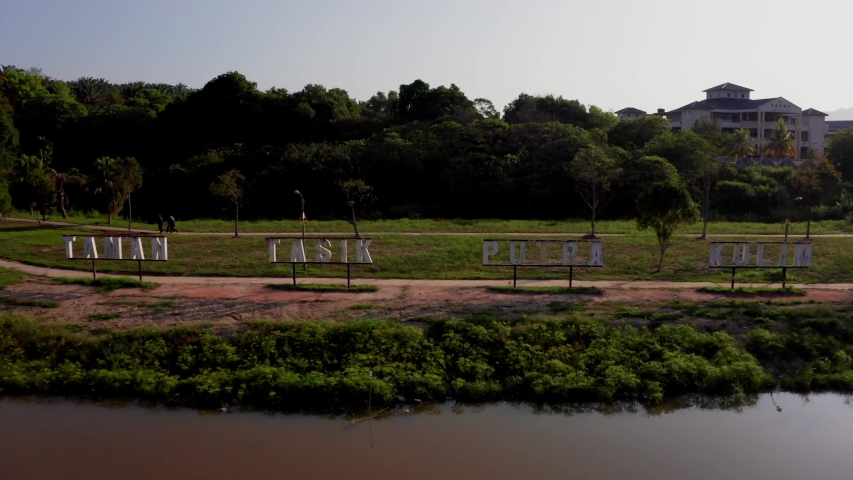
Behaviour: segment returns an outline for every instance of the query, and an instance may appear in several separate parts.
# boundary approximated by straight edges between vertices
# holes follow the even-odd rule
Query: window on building
[[[751,138],[752,137],[755,138],[758,136],[758,129],[749,129]]]
[[[730,92],[729,94],[728,92],[727,97],[729,97],[730,99],[731,95]]]
[[[742,93],[740,98],[745,98],[745,95],[743,94]]]
[[[809,133],[808,131],[805,131],[801,132],[801,141],[806,142],[810,141],[809,140]]]

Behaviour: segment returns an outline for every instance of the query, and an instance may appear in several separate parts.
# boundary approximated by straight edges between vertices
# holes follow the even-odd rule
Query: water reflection
[[[853,425],[851,396],[776,393],[741,397],[683,397],[652,408],[631,402],[616,404],[534,405],[523,403],[466,404],[462,403],[403,403],[355,425],[367,412],[353,415],[250,412],[229,409],[227,413],[170,408],[129,400],[92,401],[51,397],[19,397],[0,400],[0,462],[3,480],[32,479],[202,479],[267,477],[272,478],[361,478],[382,479],[487,478],[491,479],[598,478],[713,479],[726,478],[853,478],[853,463],[849,459],[849,440]]]

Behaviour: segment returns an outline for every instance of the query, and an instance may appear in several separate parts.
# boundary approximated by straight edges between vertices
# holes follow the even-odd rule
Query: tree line
[[[301,217],[300,200],[293,192],[303,193],[309,219],[346,218],[355,223],[360,218],[590,218],[592,234],[595,220],[603,218],[638,218],[643,226],[656,223],[643,216],[660,209],[661,198],[677,198],[684,217],[695,204],[705,222],[714,217],[773,221],[797,214],[796,207],[807,201],[817,216],[841,218],[853,208],[846,181],[853,175],[853,132],[842,132],[832,138],[828,158],[812,157],[800,169],[754,166],[739,169],[716,160],[721,155],[737,157],[753,154],[747,132],[724,132],[718,122],[702,121],[691,130],[672,132],[664,118],[653,116],[620,123],[614,114],[561,97],[521,94],[500,112],[485,98],[469,99],[457,85],[432,87],[420,80],[359,102],[342,89],[310,84],[295,92],[273,87],[264,92],[238,72],[221,74],[196,91],[186,86],[143,83],[113,84],[104,79],[83,78],[73,81],[54,80],[39,70],[5,66],[0,76],[0,208],[62,213],[97,210],[113,216],[128,211],[132,196],[133,217],[151,220],[160,214],[182,219],[223,216],[272,219]],[[781,124],[764,150],[776,157],[789,155],[796,142]]]

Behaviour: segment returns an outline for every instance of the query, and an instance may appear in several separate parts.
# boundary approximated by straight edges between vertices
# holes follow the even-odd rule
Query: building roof
[[[812,108],[808,108],[810,109],[803,110],[802,114],[805,115],[828,116],[828,114],[822,112]]]
[[[853,128],[853,120],[836,120],[834,121],[826,121],[829,131],[835,131],[844,129]]]
[[[708,92],[722,90],[729,90],[750,91],[754,91],[754,90],[734,84],[728,82],[705,90],[702,92]]]
[[[779,97],[774,98],[756,99],[722,98],[716,98],[697,101],[674,110],[668,113],[676,113],[688,109],[722,110],[739,111],[747,110],[748,111],[757,110],[759,106],[778,99]],[[812,114],[815,115],[820,114],[820,112]]]
[[[630,114],[641,114],[645,115],[646,113],[647,112],[632,107],[628,107],[626,108],[625,108],[615,112],[617,114],[623,113]]]
[[[667,113],[677,113],[687,109],[706,110],[712,110],[714,107],[703,101],[696,101]]]

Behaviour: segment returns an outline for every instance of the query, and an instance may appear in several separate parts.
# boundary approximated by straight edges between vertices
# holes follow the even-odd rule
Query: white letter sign
[[[331,241],[324,239],[317,241],[316,246],[316,250],[319,252],[316,256],[317,261],[322,263],[326,263],[331,260],[332,254],[328,247],[331,247]]]
[[[795,249],[795,267],[811,267],[812,246],[811,244],[796,244]]]
[[[138,260],[144,260],[145,258],[142,246],[142,239],[139,237],[131,237],[131,259]]]
[[[710,243],[709,267],[716,268],[737,268],[741,267],[758,268],[792,268],[788,262],[789,244],[780,242],[757,242],[754,266],[750,266],[751,243],[733,243],[733,264],[727,265],[723,264],[722,252],[726,243]],[[801,268],[810,268],[812,257],[812,243],[795,243],[794,267]],[[779,261],[776,265],[767,257],[774,257],[776,245],[779,249]]]
[[[489,258],[497,254],[499,250],[497,242],[493,241],[484,241],[483,246],[483,265],[489,265]]]
[[[165,237],[152,237],[151,241],[152,247],[152,260],[160,260],[165,261],[168,259],[167,238]]]
[[[122,259],[122,241],[121,237],[103,237],[104,245],[104,253],[106,259]]]
[[[574,242],[563,242],[562,245],[563,246],[562,253],[562,265],[566,266],[571,265],[577,265],[576,260],[576,256],[578,249],[578,245]]]
[[[277,260],[277,258],[276,245],[280,244],[280,239],[273,238],[275,239],[269,239],[269,250],[270,262],[274,264]]]
[[[72,245],[76,238],[75,236],[63,236],[62,238],[65,244],[66,258],[70,259],[73,258],[73,252]]]
[[[368,248],[372,240],[370,239],[357,239],[356,243],[357,249],[357,263],[373,263],[369,253]]]
[[[290,261],[293,262],[305,263],[306,261],[305,257],[304,246],[301,239],[294,239],[292,243],[291,255],[290,256]]]
[[[94,237],[85,237],[84,244],[84,258],[90,259],[98,259],[98,254],[97,249]]]
[[[597,242],[592,244],[589,259],[588,265],[593,266],[603,266],[603,256],[601,244]]]

